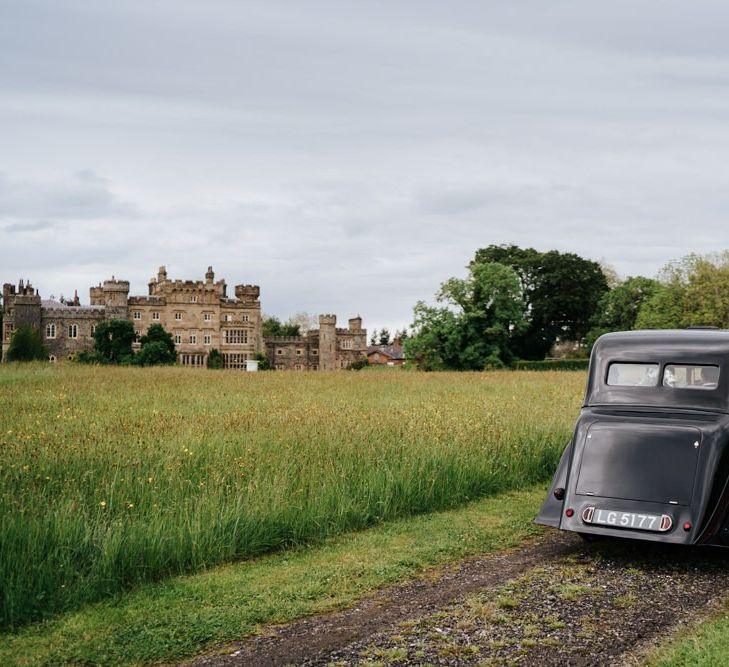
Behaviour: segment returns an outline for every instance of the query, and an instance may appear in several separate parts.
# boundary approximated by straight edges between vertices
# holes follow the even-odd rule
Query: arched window
[[[77,330],[77,325],[73,324],[74,325],[69,325],[68,330],[68,337],[73,339],[77,338],[78,328]]]
[[[49,323],[46,327],[46,338],[49,339],[55,339],[56,337],[56,325],[53,323]]]
[[[52,363],[56,363],[57,359],[54,355],[50,355],[48,359],[49,362]]]

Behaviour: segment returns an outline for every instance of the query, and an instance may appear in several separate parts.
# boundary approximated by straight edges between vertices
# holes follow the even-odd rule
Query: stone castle
[[[169,280],[165,267],[160,267],[157,276],[149,281],[149,293],[145,296],[129,296],[129,281],[112,279],[90,288],[90,306],[82,306],[77,295],[69,302],[42,299],[30,283],[21,280],[17,286],[6,283],[3,287],[3,308],[2,357],[4,361],[14,328],[25,325],[35,327],[41,332],[51,361],[70,358],[78,351],[93,349],[95,325],[106,319],[125,319],[131,321],[138,336],[144,335],[151,324],[160,324],[173,335],[179,364],[189,366],[205,366],[210,351],[217,350],[223,355],[225,369],[245,369],[248,361],[264,353],[272,366],[278,370],[333,370],[346,368],[366,355],[367,341],[360,317],[350,319],[348,328],[337,328],[335,315],[320,315],[318,329],[311,330],[300,336],[263,338],[259,287],[255,285],[235,285],[233,297],[228,297],[226,280],[216,280],[212,267],[208,267],[204,280]]]

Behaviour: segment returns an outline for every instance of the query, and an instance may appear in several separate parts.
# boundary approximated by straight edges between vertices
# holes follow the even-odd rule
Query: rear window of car
[[[719,370],[718,366],[710,365],[698,365],[673,364],[665,366],[662,381],[664,386],[675,388],[698,389],[716,389],[718,385],[719,374]]]
[[[658,386],[659,366],[657,363],[616,363],[610,363],[608,373],[607,384],[613,386]]]

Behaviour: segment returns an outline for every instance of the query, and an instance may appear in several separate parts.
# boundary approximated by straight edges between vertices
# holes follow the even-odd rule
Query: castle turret
[[[116,280],[113,276],[111,280],[104,281],[102,291],[106,317],[108,319],[128,319],[128,298],[130,286],[130,281]]]
[[[260,287],[256,285],[235,285],[235,295],[238,300],[245,301],[257,301],[260,295]]]
[[[166,268],[164,265],[159,267],[157,279],[157,283],[161,283],[167,280],[167,273]]]
[[[100,283],[98,286],[92,286],[89,291],[90,295],[90,305],[95,306],[103,306],[105,302],[104,301],[103,287]]]
[[[362,331],[362,319],[359,315],[355,317],[348,320],[348,326],[349,330],[354,331]]]
[[[335,370],[336,366],[336,315],[329,314],[319,315],[319,369],[322,371]]]
[[[209,266],[207,271],[205,275],[206,285],[211,286],[214,284],[214,279],[215,275],[212,266]]]

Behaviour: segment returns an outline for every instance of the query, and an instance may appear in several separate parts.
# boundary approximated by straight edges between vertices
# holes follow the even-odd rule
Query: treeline
[[[517,365],[518,360],[540,361],[544,359],[559,341],[574,343],[572,356],[587,357],[596,338],[610,331],[698,326],[729,327],[729,251],[707,256],[689,255],[664,267],[655,279],[639,276],[618,280],[613,270],[572,253],[542,252],[529,248],[492,245],[477,251],[469,265],[466,279],[452,278],[442,284],[436,296],[437,307],[419,301],[415,306],[411,337],[405,342],[407,356],[424,369],[477,370]]]

